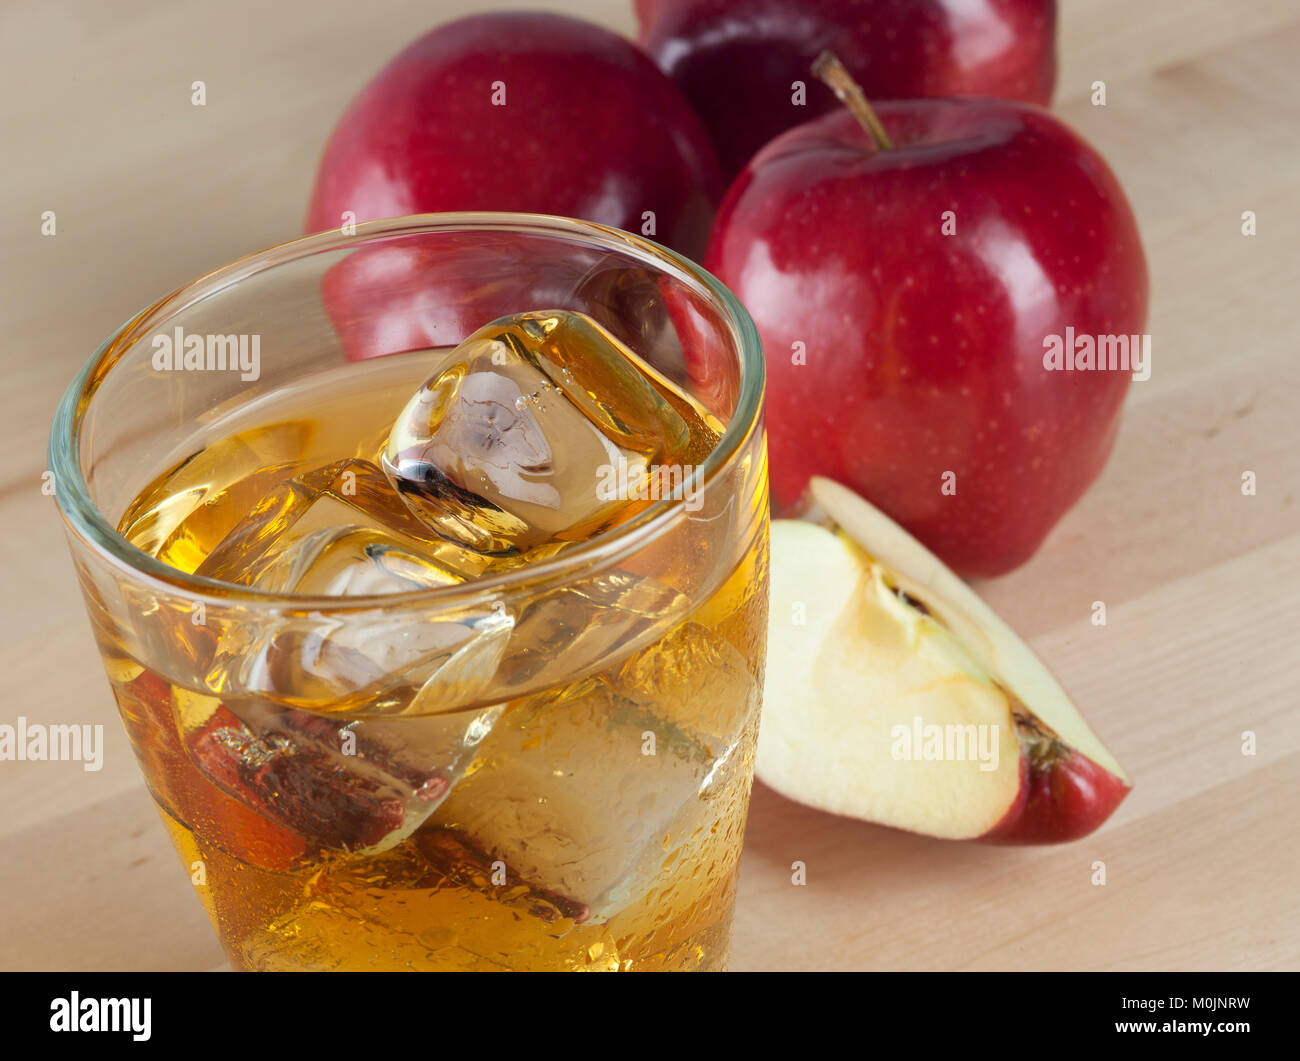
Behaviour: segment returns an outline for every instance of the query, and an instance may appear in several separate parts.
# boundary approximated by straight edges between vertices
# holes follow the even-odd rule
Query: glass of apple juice
[[[63,398],[52,430],[50,463],[80,585],[118,707],[158,812],[235,968],[250,970],[709,970],[725,967],[760,703],[766,633],[768,509],[759,342],[745,310],[700,267],[644,239],[593,224],[537,215],[451,214],[400,218],[312,236],[249,256],[183,287],[138,314],[97,351]]]

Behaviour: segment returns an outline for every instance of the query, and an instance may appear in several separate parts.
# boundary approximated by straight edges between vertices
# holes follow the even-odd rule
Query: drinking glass
[[[732,295],[700,267],[651,242],[612,228],[550,216],[481,213],[409,216],[311,236],[250,255],[186,285],[136,315],[96,352],[60,402],[49,454],[73,560],[119,711],[165,827],[234,967],[272,970],[443,969],[707,970],[725,968],[760,706],[766,633],[768,496],[762,417],[763,356],[750,318]],[[204,574],[217,544],[253,571],[265,547],[334,512],[375,534],[398,534],[400,522],[371,469],[393,417],[428,374],[430,356],[507,313],[556,309],[586,313],[714,419],[721,439],[682,473],[681,488],[646,505],[620,526],[533,561],[410,591],[336,596]]]

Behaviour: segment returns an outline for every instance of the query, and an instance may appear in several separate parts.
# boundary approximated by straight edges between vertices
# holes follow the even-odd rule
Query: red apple
[[[349,361],[457,344],[487,323],[538,307],[571,309],[591,316],[647,360],[677,379],[682,344],[713,351],[718,346],[714,327],[677,304],[689,295],[685,286],[595,249],[555,243],[555,256],[543,257],[545,244],[522,242],[510,231],[473,230],[407,236],[398,241],[357,248],[328,268],[321,282],[322,299]],[[727,364],[721,378],[735,377],[734,366]],[[725,417],[735,404],[720,403]]]
[[[755,319],[766,352],[772,485],[777,504],[792,506],[816,473],[846,484],[888,512],[963,575],[997,576],[1024,562],[1100,472],[1111,450],[1131,371],[1048,371],[1043,356],[1052,336],[1139,336],[1145,326],[1148,288],[1146,264],[1133,215],[1115,178],[1095,151],[1061,122],[1036,107],[992,99],[883,102],[877,111],[893,147],[883,150],[845,109],[788,132],[761,151],[732,186],[719,212],[705,265],[737,294]],[[695,351],[692,372],[708,376],[707,351]]]
[[[511,12],[472,16],[436,28],[395,57],[346,109],[324,150],[305,227],[308,232],[338,227],[350,210],[358,221],[423,212],[491,210],[549,213],[586,219],[644,234],[693,256],[701,252],[721,183],[708,135],[675,85],[630,42],[598,26],[559,15]]]
[[[501,317],[541,306],[566,308],[601,269],[601,254],[595,250],[585,253],[573,247],[566,256],[540,266],[535,256],[509,232],[469,231],[406,236],[402,240],[357,248],[329,268],[321,280],[322,299],[350,361],[433,347],[453,346],[484,325]]]
[[[642,45],[679,84],[710,130],[728,177],[737,173],[757,150],[780,132],[834,109],[834,95],[807,75],[810,62],[823,48],[836,52],[870,97],[881,99],[970,95],[993,96],[1044,104],[1050,100],[1055,78],[1055,0],[735,0],[637,0]],[[792,85],[799,80],[806,84],[806,102],[796,103]]]
[[[813,807],[928,835],[1006,843],[1049,843],[1079,839],[1105,821],[1131,789],[1128,777],[1045,666],[972,590],[895,523],[842,486],[818,477],[810,493],[825,524],[779,519],[771,525],[772,601],[763,712],[755,775],[782,794]]]

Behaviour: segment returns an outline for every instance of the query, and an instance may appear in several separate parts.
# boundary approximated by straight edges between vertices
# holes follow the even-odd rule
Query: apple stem
[[[825,49],[815,59],[812,68],[814,75],[824,82],[848,108],[882,151],[892,150],[893,146],[884,128],[862,90],[835,54]]]

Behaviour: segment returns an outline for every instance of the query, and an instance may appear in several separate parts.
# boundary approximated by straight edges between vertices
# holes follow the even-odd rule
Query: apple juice
[[[165,660],[115,642],[95,624],[120,710],[166,827],[235,967],[250,970],[567,970],[716,969],[724,966],[757,728],[767,604],[766,482],[760,443],[746,462],[750,485],[721,510],[683,519],[647,546],[601,558],[557,584],[543,568],[651,506],[647,495],[511,543],[502,505],[479,508],[441,478],[434,523],[400,497],[383,465],[394,417],[450,355],[446,349],[403,354],[328,372],[220,416],[221,432],[142,489],[118,522],[125,539],[174,568],[213,579],[213,595],[235,586],[278,595],[270,617],[250,605],[248,622],[212,629],[202,618],[141,614],[137,625],[172,623]],[[646,391],[680,425],[669,461],[700,463],[724,427],[680,389],[652,372],[623,386]],[[544,444],[566,454],[595,444],[574,418],[551,421]],[[620,394],[603,395],[626,459],[640,411]],[[419,593],[453,596],[455,616],[413,620],[402,608]],[[356,597],[357,615],[330,626],[310,602],[341,595]],[[538,590],[503,600],[501,579],[528,580],[536,569]],[[494,421],[489,456],[517,425]],[[474,446],[466,427],[449,444]],[[502,384],[484,377],[484,394]]]

